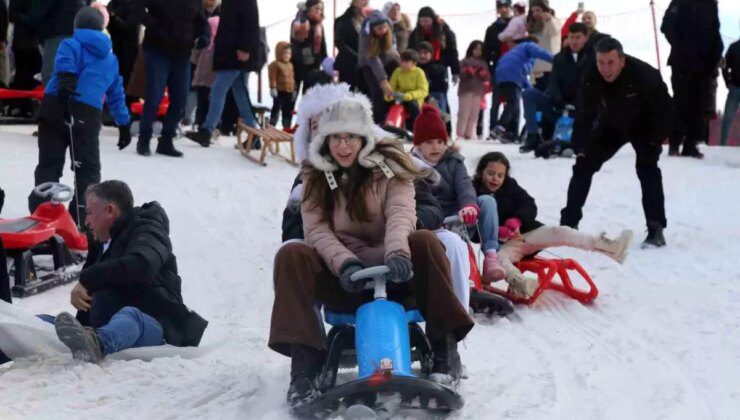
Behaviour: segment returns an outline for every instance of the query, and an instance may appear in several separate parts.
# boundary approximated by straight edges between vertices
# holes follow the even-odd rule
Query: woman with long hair
[[[317,301],[334,311],[352,313],[370,297],[362,293],[365,283],[350,281],[351,275],[364,268],[383,264],[390,267],[392,277],[409,280],[389,290],[389,298],[405,305],[413,303],[422,312],[434,354],[434,362],[431,379],[446,384],[459,379],[462,367],[456,345],[472,328],[473,322],[455,296],[451,283],[450,267],[440,242],[431,231],[415,231],[416,217],[413,180],[420,174],[397,139],[376,139],[369,101],[363,95],[352,95],[329,106],[319,117],[317,131],[309,144],[308,159],[301,170],[304,187],[301,208],[306,242],[287,243],[277,252],[274,271],[275,298],[272,315],[269,343],[270,348],[291,358],[291,380],[287,398],[290,405],[305,402],[317,393],[315,380],[322,366],[326,342],[321,322],[316,317],[314,308]]]
[[[373,120],[379,124],[383,122],[386,108],[385,97],[394,95],[389,83],[390,76],[399,63],[399,56],[394,48],[393,35],[390,21],[382,12],[374,11],[365,21],[360,32],[359,49],[358,55],[359,59],[358,64],[370,95],[373,107]]]

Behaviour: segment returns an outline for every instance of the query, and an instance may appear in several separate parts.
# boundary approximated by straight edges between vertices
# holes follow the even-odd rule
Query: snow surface
[[[577,258],[597,282],[601,295],[588,306],[547,291],[533,307],[518,306],[516,314],[506,319],[479,321],[460,349],[470,377],[461,387],[467,406],[450,418],[565,419],[735,419],[740,406],[740,274],[736,259],[740,254],[740,202],[737,183],[740,176],[740,149],[705,148],[705,161],[671,158],[662,159],[669,225],[666,231],[667,249],[642,251],[635,243],[623,267],[602,256],[569,249],[554,249],[556,255]],[[202,345],[218,347],[199,359],[163,358],[150,362],[109,360],[98,366],[76,362],[67,356],[41,360],[24,360],[0,367],[0,418],[193,419],[281,419],[289,417],[285,401],[290,361],[266,348],[272,301],[272,261],[280,242],[280,218],[297,169],[271,157],[265,169],[245,160],[233,148],[233,139],[225,138],[208,150],[182,139],[175,144],[186,154],[184,159],[136,156],[132,146],[120,153],[116,148],[115,131],[106,128],[100,145],[104,179],[123,179],[131,185],[137,203],[158,199],[170,215],[173,242],[182,274],[184,301],[210,321]],[[635,230],[638,244],[644,227],[638,182],[634,172],[634,152],[627,146],[596,175],[581,227],[584,231],[617,233],[626,227]],[[493,149],[505,152],[512,161],[514,176],[537,200],[541,222],[557,224],[573,162],[562,159],[544,161],[517,154],[516,147],[474,141],[463,148],[471,172],[482,154]],[[36,140],[29,135],[33,127],[0,126],[0,184],[8,192],[3,217],[26,215],[26,196],[33,186],[33,171],[37,158]],[[15,303],[31,313],[56,313],[69,309],[69,285]],[[71,184],[68,168],[63,181]]]

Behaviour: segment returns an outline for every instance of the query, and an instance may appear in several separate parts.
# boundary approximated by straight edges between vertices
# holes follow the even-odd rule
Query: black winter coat
[[[593,63],[585,47],[577,54],[577,61],[573,59],[573,54],[569,47],[565,47],[553,58],[553,69],[551,73],[547,93],[553,100],[556,105],[561,108],[568,104],[575,105],[583,76]]]
[[[496,199],[499,220],[502,225],[510,218],[518,218],[521,222],[520,232],[524,234],[543,226],[544,225],[536,220],[537,212],[537,207],[534,199],[519,185],[515,179],[507,176],[502,186],[493,195],[476,180],[474,183],[478,195],[491,195]]]
[[[80,275],[80,282],[93,296],[93,308],[96,308],[96,293],[106,294],[106,302],[115,302],[115,308],[98,308],[108,316],[102,318],[97,314],[90,313],[90,319],[99,319],[98,323],[107,323],[106,319],[125,306],[133,306],[158,320],[162,325],[166,343],[177,346],[197,346],[207,325],[206,321],[185,306],[181,294],[181,279],[178,274],[177,264],[169,236],[169,220],[163,208],[155,201],[134,209],[132,214],[116,222],[111,230],[111,240],[108,249],[103,253],[91,251]],[[102,325],[91,325],[98,328]]]
[[[128,84],[139,49],[139,43],[140,25],[138,21],[136,0],[111,0],[107,6],[110,17],[110,22],[107,29],[110,35],[112,43],[112,48],[118,59],[119,67],[119,72],[124,80],[124,87]]]
[[[7,38],[9,21],[8,6],[5,1],[0,1],[0,41],[7,42]]]
[[[258,70],[257,64],[260,52],[260,36],[258,4],[256,0],[224,0],[221,5],[221,11],[219,27],[214,42],[214,48],[213,71],[237,69],[248,71]],[[237,60],[237,50],[250,53],[250,59],[245,62]]]
[[[87,0],[32,0],[30,8],[24,19],[24,23],[37,32],[40,42],[44,42],[46,39],[60,36],[71,36],[74,29],[74,19],[78,10],[87,4]]]
[[[498,36],[507,26],[511,19],[512,18],[504,18],[500,17],[487,28],[484,40],[484,61],[486,61],[489,66],[489,70],[492,76],[495,74],[495,69],[499,59],[501,58],[501,50],[502,44],[498,37]]]
[[[334,69],[338,71],[342,81],[349,82],[353,85],[356,83],[357,71],[359,40],[359,34],[354,25],[355,8],[349,7],[341,16],[336,19],[334,27],[335,38],[334,42],[338,52],[334,65]]]
[[[683,73],[703,73],[710,72],[717,76],[718,64],[724,48],[719,28],[718,7],[716,0],[672,0],[664,16],[661,29],[671,46],[671,52],[667,62],[674,72]]]
[[[10,0],[8,9],[9,13],[9,22],[13,23],[13,49],[20,50],[29,50],[33,49],[37,50],[39,46],[39,42],[36,30],[25,21],[25,17],[31,7],[31,0]]]
[[[174,59],[183,59],[189,57],[197,39],[203,37],[207,46],[208,25],[201,0],[141,0],[141,5],[138,10],[141,22],[146,28],[143,44],[144,49],[152,49],[159,53]]]
[[[429,92],[442,92],[446,94],[449,88],[448,75],[447,67],[438,62],[431,61],[425,64],[418,63],[418,67],[424,71],[429,84]]]
[[[627,54],[625,66],[617,79],[611,83],[606,82],[595,67],[591,67],[584,76],[579,93],[572,140],[576,149],[584,147],[586,142],[600,137],[600,133],[609,130],[616,132],[620,137],[656,145],[662,144],[672,128],[673,101],[659,72],[648,64]]]
[[[726,56],[726,64],[723,70],[723,76],[728,89],[732,86],[736,87],[740,87],[740,41],[735,41],[728,49]]]
[[[450,28],[446,23],[440,21],[444,41],[439,62],[441,62],[444,66],[449,68],[453,75],[460,75],[460,64],[455,33]],[[431,40],[424,36],[423,29],[418,25],[411,33],[409,39],[409,49],[417,50],[420,43],[424,41],[429,41]]]

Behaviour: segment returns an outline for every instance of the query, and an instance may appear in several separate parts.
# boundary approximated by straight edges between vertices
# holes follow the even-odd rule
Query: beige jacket
[[[388,257],[398,254],[411,258],[408,237],[416,228],[415,191],[412,181],[402,181],[395,177],[389,179],[379,170],[375,170],[373,185],[366,191],[366,202],[371,222],[359,222],[351,220],[346,209],[347,203],[345,197],[340,194],[333,218],[334,229],[327,223],[321,221],[321,214],[319,209],[309,209],[307,204],[303,203],[301,208],[304,226],[305,241],[310,246],[316,249],[333,274],[339,276],[342,264],[349,259],[359,259],[368,267],[383,264]]]
[[[544,23],[542,32],[535,34],[539,38],[538,45],[542,48],[554,55],[560,52],[561,48],[561,23],[556,17],[552,17],[549,21]],[[532,73],[534,79],[541,77],[544,73],[552,71],[552,64],[543,60],[537,59],[535,62]]]

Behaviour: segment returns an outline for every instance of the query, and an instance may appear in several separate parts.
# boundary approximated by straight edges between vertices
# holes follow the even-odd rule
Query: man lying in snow
[[[165,343],[181,347],[198,345],[208,322],[185,306],[181,294],[181,281],[169,236],[169,219],[159,203],[153,202],[134,208],[132,194],[125,182],[110,180],[89,187],[86,192],[86,224],[102,247],[92,247],[78,283],[71,292],[71,304],[79,311],[76,318],[64,311],[54,321],[58,337],[72,352],[74,358],[98,363],[106,355],[129,348],[161,345]]]

